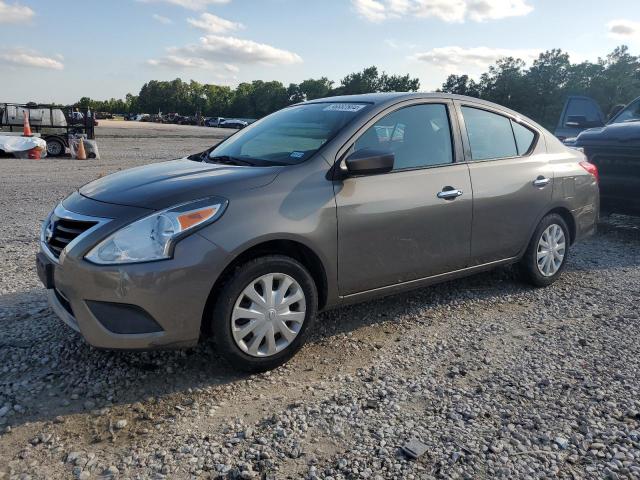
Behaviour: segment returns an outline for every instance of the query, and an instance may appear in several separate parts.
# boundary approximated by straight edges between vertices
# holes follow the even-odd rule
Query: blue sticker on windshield
[[[296,151],[295,151],[290,154],[291,159],[292,158],[296,158],[297,159],[302,158],[305,154],[304,152]]]

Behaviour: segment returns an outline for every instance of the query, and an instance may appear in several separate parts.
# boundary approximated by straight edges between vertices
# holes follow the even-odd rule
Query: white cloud
[[[36,52],[30,50],[15,48],[16,49],[0,50],[0,65],[5,65],[11,67],[41,68],[45,69],[63,70],[64,66],[62,62],[53,58],[44,56]]]
[[[232,73],[239,73],[239,68],[232,64],[225,63],[221,64],[196,57],[184,57],[172,55],[168,55],[162,58],[147,60],[147,64],[154,67],[161,67],[183,69],[217,69]]]
[[[525,16],[533,11],[533,7],[524,0],[467,0],[467,14],[472,21],[482,22],[488,20],[495,20],[510,17]]]
[[[168,55],[162,58],[148,60],[147,64],[152,67],[169,69],[170,70],[178,70],[201,69],[210,71],[206,76],[214,78],[221,83],[226,84],[230,84],[237,80],[236,74],[239,72],[239,68],[232,64],[212,62],[202,58],[192,57],[185,57],[172,55]]]
[[[209,13],[202,13],[198,19],[192,18],[188,18],[187,21],[193,26],[209,33],[218,34],[245,28],[243,24],[225,19]]]
[[[3,0],[0,0],[0,24],[6,23],[4,24],[14,23],[18,24],[30,21],[36,13],[29,7],[21,5],[18,3],[9,4]]]
[[[232,0],[137,0],[144,3],[165,3],[182,7],[187,9],[194,10],[204,10],[210,5],[214,5],[227,4]]]
[[[157,14],[153,14],[152,17],[154,20],[162,24],[169,25],[167,24],[172,24],[173,22],[170,18]]]
[[[608,32],[610,37],[620,40],[628,41],[629,40],[640,40],[640,22],[636,22],[623,19],[617,19],[607,23]]]
[[[413,43],[401,41],[392,38],[388,38],[383,41],[390,48],[396,50],[400,49],[407,50],[413,50],[417,48],[417,45]]]
[[[194,60],[190,63],[196,63],[196,59],[211,63],[238,64],[285,65],[303,62],[301,57],[295,53],[265,44],[229,36],[208,35],[200,38],[200,43],[187,45],[183,47],[172,47],[168,49],[168,57],[176,57]],[[163,62],[155,60],[152,62]]]
[[[377,22],[384,21],[388,15],[385,5],[377,0],[353,0],[352,3],[357,13],[364,18],[372,22]]]
[[[463,22],[468,19],[478,22],[493,20],[509,17],[528,15],[534,8],[528,4],[528,0],[352,0],[352,4],[356,12],[362,17],[371,22],[381,22],[386,20],[407,17],[414,17],[423,18],[434,17],[447,22]]]
[[[519,58],[529,63],[538,57],[541,50],[537,49],[509,49],[482,47],[465,48],[457,46],[447,46],[449,47],[434,48],[428,51],[416,54],[410,58],[421,61],[442,69],[450,73],[473,73],[485,70],[489,65],[494,64],[499,58],[510,57]]]
[[[168,55],[159,59],[151,59],[147,61],[148,65],[156,67],[162,67],[184,69],[196,68],[203,69],[201,68],[208,69],[215,67],[213,63],[201,58],[191,57],[185,57],[173,55]]]

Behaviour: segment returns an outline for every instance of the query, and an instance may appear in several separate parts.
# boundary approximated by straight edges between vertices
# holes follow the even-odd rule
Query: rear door
[[[470,251],[472,194],[467,164],[455,160],[463,160],[460,140],[452,135],[458,131],[455,117],[449,116],[453,109],[452,101],[441,100],[396,107],[372,120],[361,132],[340,160],[352,152],[362,149],[389,150],[395,154],[394,170],[386,174],[352,177],[334,182],[338,219],[339,289],[342,296],[406,282],[462,268],[468,264]]]
[[[546,147],[540,137],[541,133],[517,118],[483,105],[455,102],[459,108],[465,155],[468,162],[474,195],[471,252],[472,264],[479,265],[510,258],[518,255],[528,243],[533,227],[551,203],[553,186],[553,170],[546,158]]]
[[[603,126],[605,122],[605,117],[599,105],[594,100],[589,97],[581,96],[569,96],[566,101],[555,132],[555,136],[562,140],[576,136],[585,129]]]

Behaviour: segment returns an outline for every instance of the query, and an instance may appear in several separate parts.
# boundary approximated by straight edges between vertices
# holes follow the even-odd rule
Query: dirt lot
[[[0,159],[0,206],[3,222],[0,231],[0,479],[55,478],[372,478],[640,478],[640,220],[615,215],[602,224],[598,235],[574,247],[566,274],[552,288],[536,290],[519,283],[511,268],[322,314],[311,342],[288,365],[273,372],[254,376],[238,375],[221,364],[209,342],[183,352],[119,353],[94,350],[49,311],[33,267],[40,221],[69,192],[96,177],[133,166],[169,159],[202,150],[230,132],[216,129],[102,121],[97,131],[102,158],[96,161]],[[406,459],[399,448],[414,437],[428,448],[417,461]]]

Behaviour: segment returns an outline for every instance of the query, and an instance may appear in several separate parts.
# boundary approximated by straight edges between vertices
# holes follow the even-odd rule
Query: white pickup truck
[[[69,113],[69,118],[65,114],[65,110],[61,107],[30,104],[25,105],[6,103],[0,103],[0,135],[4,132],[21,132],[23,127],[25,112],[29,111],[29,121],[33,132],[38,133],[47,143],[47,155],[52,157],[64,155],[68,146],[68,135],[74,133],[87,133],[89,138],[93,138],[94,119],[88,114],[75,110]]]

